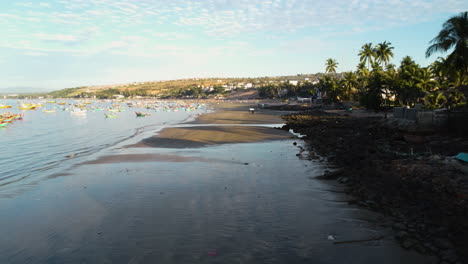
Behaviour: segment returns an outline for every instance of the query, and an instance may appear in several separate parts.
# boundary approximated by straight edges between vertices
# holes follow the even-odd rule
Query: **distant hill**
[[[295,81],[302,82],[306,80],[313,80],[319,77],[320,74],[302,74],[291,76],[262,77],[252,78],[200,78],[184,79],[167,81],[137,82],[124,84],[97,86],[87,86],[63,89],[51,92],[46,95],[56,98],[111,98],[115,95],[124,95],[125,97],[146,96],[161,98],[182,98],[186,97],[195,98],[201,98],[212,97],[220,94],[227,95],[234,91],[250,90],[264,85],[288,81]]]

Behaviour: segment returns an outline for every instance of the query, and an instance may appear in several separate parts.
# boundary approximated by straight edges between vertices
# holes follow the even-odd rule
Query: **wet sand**
[[[280,124],[284,122],[281,117],[286,112],[263,109],[259,109],[255,104],[227,103],[221,103],[217,104],[212,104],[215,110],[213,113],[210,113],[199,116],[193,123],[196,124],[272,124],[276,123]],[[255,113],[251,114],[248,110],[252,107],[256,108],[255,109]]]
[[[221,145],[188,150],[147,148],[148,153],[171,157],[145,162],[99,162],[84,164],[68,171],[66,176],[52,178],[14,199],[0,199],[0,243],[0,263],[249,263],[326,263],[371,263],[392,264],[433,263],[431,259],[403,249],[395,242],[391,231],[379,215],[347,204],[349,197],[340,193],[340,189],[310,178],[323,173],[322,165],[297,158],[293,140],[257,143]],[[334,242],[381,238],[373,241],[338,244]],[[132,149],[118,150],[126,152]]]
[[[272,128],[264,127],[236,126],[197,126],[193,127],[173,128],[165,129],[155,136],[143,140],[137,144],[128,147],[148,147],[146,146],[162,148],[193,148],[219,144],[242,143],[259,142],[263,141],[280,140],[291,138],[291,134],[282,130]]]
[[[283,122],[281,117],[285,112],[259,109],[252,104],[228,103],[213,104],[216,111],[199,116],[195,121],[187,123],[192,126],[186,127],[182,127],[166,128],[156,135],[143,140],[137,144],[127,146],[129,147],[147,147],[170,148],[194,148],[220,144],[262,142],[260,141],[282,140],[291,138],[291,134],[282,130],[276,129],[269,127],[263,127],[260,125],[273,124],[278,124],[279,127]],[[256,108],[255,114],[249,113],[251,106]],[[241,126],[247,124],[250,126]]]

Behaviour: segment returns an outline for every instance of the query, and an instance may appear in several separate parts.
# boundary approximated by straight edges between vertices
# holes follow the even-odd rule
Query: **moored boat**
[[[106,118],[117,118],[118,116],[114,114],[115,115],[111,114],[104,114]]]

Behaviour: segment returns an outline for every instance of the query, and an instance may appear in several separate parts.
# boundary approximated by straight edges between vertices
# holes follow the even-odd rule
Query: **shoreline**
[[[214,111],[209,113],[198,115],[195,120],[184,123],[192,126],[182,127],[172,127],[164,128],[156,134],[139,142],[125,147],[138,147],[175,148],[195,148],[223,144],[262,142],[266,141],[290,139],[293,135],[283,130],[261,125],[268,125],[277,124],[279,127],[285,123],[280,117],[285,113],[271,110],[258,109],[253,115],[247,111],[253,105],[250,103],[232,103],[224,102],[215,104],[213,102]]]
[[[316,110],[284,116],[287,124],[284,129],[291,129],[306,136],[305,140],[308,144],[309,155],[305,158],[315,160],[321,156],[339,168],[333,171],[326,171],[324,175],[316,178],[324,180],[334,180],[346,186],[346,192],[355,198],[351,203],[382,213],[390,219],[387,225],[395,230],[395,237],[403,248],[424,254],[437,256],[441,262],[454,263],[468,260],[465,249],[468,245],[468,225],[466,224],[468,188],[466,171],[459,170],[455,161],[448,157],[464,150],[468,142],[466,138],[454,138],[442,133],[434,133],[428,136],[427,131],[408,131],[378,117],[354,117]]]

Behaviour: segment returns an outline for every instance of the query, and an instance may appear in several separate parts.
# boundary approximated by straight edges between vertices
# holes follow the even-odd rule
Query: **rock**
[[[415,244],[413,247],[414,250],[422,254],[427,254],[428,251],[423,245],[419,244]]]
[[[345,177],[341,177],[339,181],[339,182],[344,184],[348,182],[349,182],[349,178]]]
[[[454,251],[449,249],[450,250],[445,250],[441,252],[440,257],[441,259],[451,263],[455,263],[458,259],[458,258],[455,252]]]
[[[404,224],[400,223],[396,223],[393,225],[393,229],[398,230],[406,230],[406,226]]]
[[[423,136],[411,135],[405,135],[403,136],[406,142],[414,144],[422,144],[427,142],[427,138]]]
[[[410,249],[414,244],[411,240],[407,239],[406,239],[404,240],[403,240],[402,244],[401,244],[404,249]]]
[[[249,163],[244,163],[244,165],[249,165]]]
[[[293,145],[296,146],[297,144],[297,142],[293,142]]]
[[[408,233],[405,231],[400,231],[398,232],[397,232],[395,236],[397,240],[401,240],[400,241],[406,238],[407,236],[408,238]]]
[[[442,249],[448,249],[453,247],[453,245],[448,239],[442,238],[438,238],[434,239],[434,245],[439,248]]]
[[[331,172],[329,170],[325,170],[324,174],[321,176],[319,176],[316,178],[321,179],[335,179],[339,178],[344,171],[340,169],[341,170],[338,170]]]

